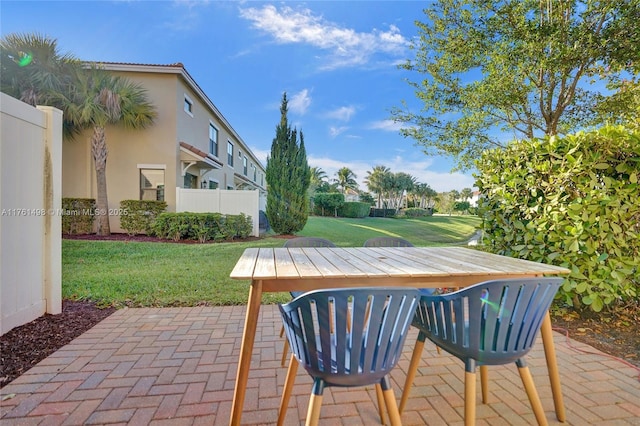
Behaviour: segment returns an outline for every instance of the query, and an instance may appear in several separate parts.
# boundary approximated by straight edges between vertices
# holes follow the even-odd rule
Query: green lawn
[[[257,241],[230,243],[190,244],[63,240],[62,247],[62,264],[63,298],[91,300],[102,306],[130,307],[155,306],[194,306],[199,304],[218,305],[245,304],[248,296],[248,281],[230,280],[229,275],[240,255],[247,247],[282,247],[283,239],[268,237]],[[355,219],[310,217],[306,227],[298,235],[323,237],[331,240],[339,246],[360,246],[370,237],[388,235],[403,237],[417,246],[451,245],[464,244],[474,234],[481,221],[475,216],[435,216],[421,219],[393,219],[377,218]],[[283,302],[289,299],[288,294],[267,294],[263,295],[263,303]]]

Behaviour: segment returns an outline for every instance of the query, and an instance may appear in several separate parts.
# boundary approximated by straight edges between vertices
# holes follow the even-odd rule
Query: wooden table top
[[[338,286],[360,282],[364,285],[371,285],[372,280],[380,284],[393,281],[393,285],[403,285],[420,283],[425,286],[437,286],[443,283],[450,285],[467,285],[478,280],[532,276],[566,274],[570,272],[567,268],[502,256],[462,247],[394,247],[284,248],[247,248],[229,276],[234,279],[255,280],[263,281],[264,291],[281,291],[290,289],[286,282],[296,281],[296,289],[305,290],[314,288],[313,282],[322,280],[322,286],[327,287],[327,280]],[[281,281],[281,285],[269,284],[271,280]],[[311,283],[311,286],[298,286],[302,283]]]

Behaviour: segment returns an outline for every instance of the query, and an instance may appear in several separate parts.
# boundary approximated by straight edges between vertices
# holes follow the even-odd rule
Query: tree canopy
[[[532,138],[547,135],[565,134],[593,123],[604,114],[596,109],[607,100],[602,83],[611,83],[637,70],[640,47],[640,3],[636,0],[612,0],[604,1],[582,0],[504,0],[491,2],[474,0],[434,0],[425,11],[427,21],[417,23],[420,37],[411,45],[416,55],[400,67],[423,78],[418,81],[408,80],[423,108],[417,113],[406,102],[392,110],[392,117],[406,126],[400,132],[423,146],[426,154],[452,156],[456,162],[456,169],[467,170],[485,149],[505,146],[508,139]],[[623,110],[633,107],[625,99],[615,105]]]
[[[293,234],[303,229],[308,218],[309,200],[307,196],[311,175],[307,160],[302,130],[298,141],[298,132],[290,127],[287,116],[288,110],[288,100],[285,92],[282,97],[280,122],[276,128],[276,135],[272,143],[270,155],[267,159],[266,178],[268,189],[266,213],[272,228],[277,234]]]

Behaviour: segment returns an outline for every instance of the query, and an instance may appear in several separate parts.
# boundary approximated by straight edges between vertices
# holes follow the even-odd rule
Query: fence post
[[[47,214],[43,215],[45,232],[44,239],[44,278],[44,294],[46,301],[46,312],[50,314],[58,314],[62,312],[61,269],[61,242],[62,228],[61,224],[62,176],[62,112],[56,108],[45,106],[36,107],[46,114],[46,127],[44,149],[44,203]]]

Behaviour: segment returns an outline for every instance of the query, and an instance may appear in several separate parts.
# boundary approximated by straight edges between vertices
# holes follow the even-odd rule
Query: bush
[[[433,214],[432,209],[414,208],[407,208],[402,210],[402,215],[406,217],[421,217],[432,216]]]
[[[640,175],[640,133],[626,130],[621,127],[606,127],[601,130],[559,138],[555,137],[544,140],[533,140],[514,143],[506,149],[485,152],[477,164],[476,184],[482,194],[479,203],[487,245],[492,252],[515,257],[565,266],[572,271],[559,293],[565,302],[576,307],[587,306],[596,312],[613,303],[631,301],[637,299],[640,288],[640,211],[638,179]]]
[[[141,233],[150,234],[153,232],[153,225],[158,215],[167,209],[167,203],[163,201],[149,200],[122,200],[120,203],[121,212],[120,221],[120,225],[129,235],[133,235]]]
[[[95,215],[96,204],[95,199],[73,198],[62,198],[62,230],[63,234],[88,234],[93,232],[93,226]]]
[[[337,216],[337,212],[344,202],[344,195],[341,193],[316,193],[313,198],[314,210],[313,214],[320,216]]]
[[[217,241],[230,240],[237,238],[247,238],[251,233],[253,226],[251,217],[243,214],[237,215],[223,215],[219,213],[200,213],[182,212],[180,213],[161,213],[157,218],[153,226],[153,232],[157,237],[178,241],[182,239],[190,239],[205,242],[211,240]]]
[[[353,218],[363,218],[368,216],[371,207],[369,203],[363,202],[344,202],[338,210],[338,216],[342,217]]]

